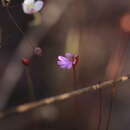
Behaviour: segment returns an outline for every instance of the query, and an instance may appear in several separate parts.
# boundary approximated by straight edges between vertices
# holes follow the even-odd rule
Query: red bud
[[[29,65],[30,61],[28,58],[22,58],[22,63],[25,65]]]

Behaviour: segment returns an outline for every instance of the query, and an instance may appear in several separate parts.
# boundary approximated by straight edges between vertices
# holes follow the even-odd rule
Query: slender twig
[[[10,12],[8,7],[7,6],[6,10],[10,18],[17,28],[24,36],[24,32],[19,25],[18,25],[13,16]]]
[[[77,88],[77,83],[76,70],[75,65],[73,65],[72,69],[73,73],[72,71],[73,75],[73,85],[74,89]]]
[[[112,93],[110,101],[110,104],[109,109],[107,122],[106,126],[106,130],[109,130],[110,127],[110,123],[112,115],[112,110],[113,106],[112,108],[113,104],[113,100],[114,96],[113,98],[113,93]]]
[[[99,90],[101,88],[111,87],[112,85],[116,83],[116,84],[119,83],[127,81],[129,78],[130,80],[130,75],[125,75],[127,76],[123,76],[115,80],[111,80],[103,82],[99,84],[94,85],[83,88],[70,92],[66,93],[56,96],[40,100],[40,101],[28,103],[26,104],[20,105],[14,108],[7,110],[9,111],[0,112],[0,119],[2,119],[9,116],[9,115],[18,114],[34,109],[38,108],[39,107],[47,105],[61,101],[63,101],[67,99],[69,99],[73,97],[75,97],[82,94],[86,93],[90,91]]]
[[[77,78],[76,70],[76,66],[74,65],[72,66],[73,80],[73,91],[78,89]],[[79,119],[80,109],[80,105],[79,98],[75,98],[74,103],[73,101],[74,104],[74,108],[73,106],[77,119]]]
[[[6,6],[6,10],[11,20],[17,28],[19,32],[23,35],[25,35],[24,31],[22,29],[17,23],[15,19],[11,13],[8,6],[7,8]],[[28,41],[26,42],[30,43],[31,47],[34,48],[34,44],[33,46],[32,41]],[[11,7],[10,6],[10,8],[11,8]]]
[[[98,93],[99,97],[99,118],[97,128],[97,130],[100,130],[101,129],[102,117],[102,90],[100,88]]]
[[[110,104],[109,109],[107,122],[106,126],[106,130],[109,130],[110,126],[110,124],[112,117],[112,112],[114,99],[116,92],[116,84],[115,84],[111,87],[113,87],[111,91],[112,91],[111,94],[110,100]]]

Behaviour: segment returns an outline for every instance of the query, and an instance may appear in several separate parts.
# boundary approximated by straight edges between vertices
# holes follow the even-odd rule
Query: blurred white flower
[[[24,0],[23,4],[22,5],[24,13],[28,14],[32,14],[37,12],[41,10],[44,4],[44,2],[40,0],[34,1],[36,0]]]

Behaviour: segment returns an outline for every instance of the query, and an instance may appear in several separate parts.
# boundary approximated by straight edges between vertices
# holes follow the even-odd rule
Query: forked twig
[[[116,83],[116,84],[119,83],[127,81],[129,78],[130,80],[130,75],[126,75],[126,76],[119,77],[118,79],[114,80],[105,81],[99,84],[94,85],[83,88],[70,92],[66,93],[56,96],[40,100],[40,101],[28,103],[26,104],[20,105],[14,108],[10,109],[7,111],[0,112],[0,119],[2,119],[9,116],[14,114],[18,114],[34,109],[42,106],[51,104],[56,102],[63,101],[67,99],[69,99],[76,96],[86,93],[90,91],[98,90],[99,89],[109,87]]]

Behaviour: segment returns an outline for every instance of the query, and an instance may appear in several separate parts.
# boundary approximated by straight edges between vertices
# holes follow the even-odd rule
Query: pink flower
[[[58,56],[57,66],[58,64],[60,68],[66,69],[70,69],[75,66],[78,62],[79,58],[79,56],[69,53],[66,53],[65,56]]]

